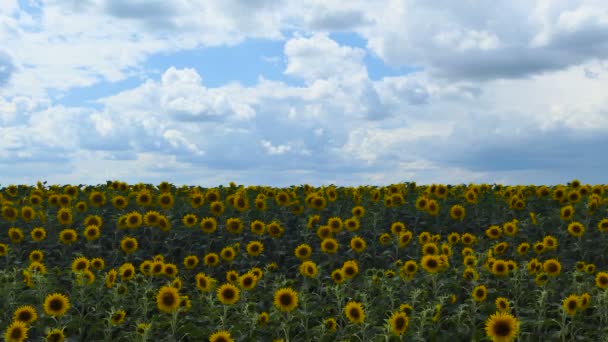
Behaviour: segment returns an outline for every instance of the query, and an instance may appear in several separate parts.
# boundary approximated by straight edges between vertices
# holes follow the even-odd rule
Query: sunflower
[[[313,229],[315,225],[317,225],[320,221],[320,215],[312,215],[308,217],[307,228],[309,229]]]
[[[453,232],[449,234],[447,238],[449,244],[452,246],[456,245],[460,240],[460,234],[456,232]]]
[[[510,312],[510,310],[511,310],[509,301],[506,298],[502,297],[497,297],[495,301],[495,304],[497,311],[502,312]]]
[[[575,315],[579,305],[579,299],[577,295],[572,294],[565,298],[562,303],[562,307],[567,314],[571,316]]]
[[[182,218],[182,222],[186,227],[191,228],[195,226],[198,222],[198,217],[194,214],[187,214]]]
[[[59,237],[61,243],[68,245],[72,244],[77,241],[77,236],[78,238],[77,232],[73,229],[65,229],[60,232]]]
[[[60,342],[64,341],[65,337],[64,332],[63,334],[63,329],[53,329],[49,331],[46,336],[46,340],[49,342]]]
[[[519,321],[514,316],[509,313],[503,312],[498,312],[491,315],[487,320],[485,326],[485,330],[488,337],[494,342],[509,342],[515,340],[519,332]]]
[[[274,237],[272,238],[277,238],[282,236],[284,232],[284,229],[278,221],[273,221],[267,225],[267,229],[269,236]]]
[[[13,321],[20,321],[26,324],[26,325],[30,325],[39,318],[36,310],[33,306],[29,305],[24,305],[15,310],[13,314]]]
[[[16,220],[18,217],[18,213],[17,209],[9,205],[3,205],[2,208],[2,217],[6,220],[11,222]]]
[[[164,312],[169,313],[173,312],[179,308],[180,302],[180,298],[179,293],[177,289],[171,286],[164,286],[159,289],[156,297],[157,305],[158,309]]]
[[[30,261],[34,262],[42,262],[44,258],[44,253],[40,250],[34,250],[30,252],[29,257],[28,257]]]
[[[560,210],[560,218],[565,221],[570,221],[573,217],[575,212],[573,207],[570,205],[569,205],[562,207]]]
[[[23,206],[21,209],[21,216],[23,220],[23,221],[28,222],[32,221],[35,217],[35,211],[32,207],[28,206]]]
[[[111,201],[112,205],[117,209],[125,209],[128,204],[128,200],[124,196],[118,195],[116,196],[114,196]]]
[[[234,304],[240,300],[240,290],[235,286],[229,283],[221,285],[216,291],[217,298],[221,303],[226,305],[230,305]]]
[[[461,241],[465,246],[469,246],[475,243],[476,241],[476,237],[473,235],[469,233],[464,233],[461,237]]]
[[[269,315],[266,311],[262,312],[258,315],[258,323],[260,326],[264,326],[264,325],[268,324],[269,320]]]
[[[159,212],[155,211],[147,211],[143,216],[143,222],[146,226],[153,227],[157,226],[159,223],[160,216],[161,216]]]
[[[422,247],[422,254],[425,255],[435,255],[439,254],[439,249],[435,243],[429,242],[430,243],[425,243]]]
[[[365,312],[361,303],[353,301],[349,301],[346,305],[344,309],[345,314],[348,319],[351,323],[357,324],[361,324],[364,322],[365,318]]]
[[[360,218],[364,215],[365,211],[364,207],[362,206],[356,206],[352,208],[351,213],[354,216],[358,218]]]
[[[170,193],[163,193],[158,196],[157,202],[159,206],[163,209],[169,209],[173,207],[174,202],[174,198],[172,194]]]
[[[598,287],[601,289],[606,289],[608,286],[608,273],[601,271],[603,272],[598,272],[596,275],[595,282],[597,287]]]
[[[120,310],[115,312],[111,315],[111,316],[110,320],[112,325],[119,325],[123,323],[124,321],[126,316],[126,312],[124,310]]]
[[[598,223],[597,227],[599,231],[604,232],[608,231],[608,219],[606,218],[604,219],[603,219]]]
[[[503,225],[503,233],[507,236],[512,237],[516,235],[518,231],[517,221],[510,221],[512,222],[508,222]]]
[[[164,263],[163,261],[157,260],[158,261],[153,261],[150,266],[150,274],[154,276],[159,276],[163,274],[164,268]]]
[[[299,268],[299,272],[304,276],[310,278],[314,278],[318,275],[318,270],[317,265],[312,261],[308,260],[303,262],[302,263]]]
[[[574,237],[580,237],[584,234],[585,230],[585,228],[583,224],[579,222],[572,222],[567,226],[568,233]]]
[[[173,278],[177,276],[178,274],[178,269],[176,265],[172,263],[164,263],[163,268],[163,274],[168,277]]]
[[[5,341],[10,342],[20,342],[25,341],[28,337],[28,331],[29,329],[26,323],[19,321],[13,321],[8,327],[5,333]]]
[[[5,256],[8,252],[8,246],[4,243],[0,243],[0,256]]]
[[[204,195],[201,193],[197,191],[195,191],[189,195],[189,202],[193,209],[194,207],[194,209],[198,208],[204,204]]]
[[[54,293],[47,295],[44,301],[44,310],[47,315],[55,317],[55,318],[63,316],[70,308],[70,302],[67,296],[59,293]]]
[[[219,201],[215,201],[210,203],[210,209],[211,213],[215,216],[218,216],[222,215],[225,209],[225,207],[223,203]]]
[[[103,225],[103,219],[98,215],[88,215],[83,222],[84,227],[85,226],[94,225],[100,227]]]
[[[258,240],[256,240],[248,243],[246,247],[247,254],[253,257],[260,255],[264,250],[264,246],[262,242]]]
[[[562,266],[560,262],[556,259],[552,258],[552,259],[545,260],[543,263],[543,268],[544,272],[551,276],[555,277],[561,273]]]
[[[202,219],[201,220],[199,226],[202,231],[207,234],[211,234],[217,230],[217,222],[215,218],[211,217],[206,217]]]
[[[200,272],[202,273],[198,273],[195,277],[196,283],[197,288],[201,291],[204,292],[208,292],[212,290],[215,285],[216,280],[208,276],[204,273]]]
[[[228,218],[226,222],[226,230],[231,233],[234,234],[240,234],[243,230],[243,223],[240,218]]]
[[[395,336],[401,336],[406,332],[409,325],[409,320],[408,315],[401,311],[397,311],[392,314],[389,320],[390,327],[392,332]]]
[[[235,270],[230,270],[226,272],[226,279],[228,282],[232,284],[236,284],[239,278],[239,275],[237,271]]]
[[[290,288],[281,288],[274,292],[274,299],[273,303],[277,309],[283,312],[290,312],[294,310],[298,305],[298,293]]]
[[[121,250],[127,254],[130,254],[134,252],[138,249],[138,242],[136,238],[132,237],[124,237],[121,241],[120,246]]]
[[[24,239],[24,235],[21,229],[13,227],[10,227],[8,231],[8,236],[12,243],[19,243]]]
[[[105,267],[105,263],[104,259],[98,257],[96,258],[91,259],[90,264],[92,269],[93,268],[95,270],[103,270]]]
[[[427,212],[432,216],[437,216],[439,212],[440,208],[440,207],[436,200],[431,200],[433,199],[429,200],[426,208]]]
[[[472,293],[473,299],[477,302],[483,302],[487,297],[488,291],[485,285],[479,285],[474,288]]]
[[[497,239],[501,237],[502,233],[502,229],[501,227],[496,225],[491,225],[485,232],[486,236],[491,239]]]
[[[105,205],[106,203],[106,195],[102,192],[96,191],[92,191],[88,198],[90,203],[93,207],[100,207]]]
[[[414,260],[407,260],[401,267],[399,271],[400,276],[402,279],[406,279],[411,280],[415,274],[418,270],[418,266]]]
[[[406,227],[404,223],[402,222],[396,221],[398,222],[393,222],[391,225],[391,233],[395,235],[398,235],[406,230]]]
[[[199,258],[195,255],[188,255],[190,256],[186,256],[183,261],[184,266],[188,269],[192,269],[196,267],[199,263]]]
[[[250,271],[246,273],[239,277],[238,281],[241,288],[245,290],[250,290],[254,288],[257,283],[258,279],[256,275],[252,272]]]
[[[450,209],[450,215],[453,220],[461,221],[464,219],[465,215],[466,212],[464,207],[460,205],[456,204],[457,205],[453,205]]]
[[[205,193],[205,198],[208,202],[212,202],[219,201],[220,199],[220,194],[218,189],[212,188],[213,189],[208,189]]]
[[[33,228],[30,234],[33,240],[37,242],[41,241],[45,239],[47,234],[45,229],[41,227],[37,227]]]
[[[333,236],[333,234],[330,227],[326,225],[321,225],[323,226],[318,227],[316,233],[317,236],[322,240],[326,238],[329,238]]]
[[[415,204],[416,209],[420,211],[425,211],[427,208],[429,200],[425,197],[420,197],[416,199]]]
[[[221,330],[215,332],[209,336],[209,342],[234,342],[234,340],[231,336],[230,332],[229,332],[225,330]]]
[[[143,223],[143,217],[139,212],[133,211],[127,214],[126,223],[128,228],[133,229],[140,227]]]
[[[250,223],[250,229],[253,234],[258,235],[263,235],[266,229],[266,227],[265,223],[259,220],[255,220]]]
[[[364,239],[359,236],[356,236],[352,238],[351,237],[350,244],[351,249],[357,253],[361,253],[362,252],[366,249],[367,245]]]
[[[98,226],[94,225],[87,225],[84,231],[84,236],[88,241],[92,241],[98,239],[100,236],[100,230]]]
[[[231,246],[227,246],[222,249],[220,253],[221,258],[226,261],[229,262],[233,261],[236,258],[237,254],[236,250]]]
[[[421,260],[420,263],[423,269],[429,273],[434,273],[438,272],[441,265],[441,260],[439,256],[435,255],[424,255]]]
[[[38,272],[38,273],[42,274],[46,274],[47,270],[46,271],[46,266],[42,263],[34,261],[33,263],[32,261],[28,267],[29,270]]]
[[[146,189],[139,191],[136,195],[135,194],[136,204],[141,207],[147,207],[151,205],[153,201],[153,197],[150,191]]]
[[[518,245],[517,250],[517,254],[524,256],[530,249],[530,244],[526,242],[522,242],[522,243]]]
[[[413,235],[413,234],[411,231],[407,230],[405,231],[400,233],[397,238],[399,248],[403,248],[407,246],[408,246],[412,239]]]
[[[330,332],[332,332],[332,333],[337,331],[337,322],[335,318],[331,317],[332,318],[327,318],[323,320],[324,327]]]
[[[136,327],[136,332],[140,335],[145,335],[148,331],[150,327],[150,324],[144,323],[138,323]]]
[[[334,254],[338,251],[339,247],[338,241],[336,239],[332,238],[325,238],[321,243],[321,250],[325,253],[330,254]]]
[[[586,292],[579,296],[578,307],[578,309],[584,310],[588,308],[590,304],[591,297],[589,293]]]
[[[310,245],[306,244],[300,244],[295,248],[294,253],[297,258],[302,261],[306,260],[311,256],[312,252],[312,248]]]
[[[346,279],[346,277],[342,268],[332,271],[331,276],[331,277],[335,284],[342,284]]]
[[[418,236],[418,241],[420,245],[423,245],[427,243],[432,242],[432,238],[430,233],[426,231],[422,231]]]
[[[218,254],[216,253],[209,253],[204,256],[204,264],[208,266],[215,266],[219,265],[220,261],[220,258]]]
[[[344,226],[349,232],[353,232],[359,230],[360,228],[360,223],[358,218],[356,217],[352,217],[345,220],[344,221]]]
[[[118,272],[120,275],[122,281],[125,282],[130,280],[134,278],[136,273],[134,265],[131,263],[127,262],[120,266]]]
[[[106,288],[111,288],[114,286],[117,276],[117,271],[114,269],[112,269],[107,272],[105,282]]]
[[[158,226],[161,231],[168,232],[171,228],[171,224],[167,216],[162,215],[159,217]]]
[[[509,271],[508,263],[504,260],[498,259],[496,259],[492,265],[491,270],[491,272],[495,275],[499,277],[503,277],[507,275],[508,275]]]
[[[87,211],[88,209],[88,205],[83,201],[78,201],[80,202],[76,203],[75,207],[78,212],[83,213]]]
[[[379,241],[381,245],[388,245],[392,240],[392,239],[391,235],[387,233],[384,233],[379,236]]]
[[[596,269],[596,268],[595,264],[589,264],[585,265],[585,272],[589,274],[594,274]]]
[[[90,261],[85,257],[81,256],[74,259],[71,266],[72,271],[75,273],[81,272],[89,269],[90,265]]]

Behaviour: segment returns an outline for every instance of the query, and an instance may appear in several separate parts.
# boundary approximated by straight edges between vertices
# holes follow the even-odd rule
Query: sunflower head
[[[513,341],[517,336],[519,332],[519,321],[514,316],[509,313],[503,312],[498,312],[491,315],[487,320],[485,324],[485,330],[488,337],[493,341]]]
[[[179,293],[177,289],[171,286],[164,286],[159,289],[156,297],[158,309],[164,312],[171,313],[178,309],[180,305],[180,298]]]
[[[53,293],[48,295],[47,295],[44,301],[44,310],[47,315],[55,317],[60,317],[64,315],[68,311],[71,306],[70,302],[67,296],[59,293]]]
[[[350,322],[356,324],[362,324],[365,320],[365,312],[361,303],[353,301],[349,301],[346,305],[344,309],[345,315]]]
[[[277,309],[283,312],[290,312],[294,310],[298,305],[298,293],[290,288],[281,288],[275,291],[273,303]]]

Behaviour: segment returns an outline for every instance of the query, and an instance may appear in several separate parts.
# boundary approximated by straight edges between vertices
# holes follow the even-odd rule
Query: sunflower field
[[[403,183],[380,187],[294,186],[287,188],[235,185],[213,187],[137,184],[111,181],[101,185],[12,185],[0,187],[0,327],[4,341],[501,341],[603,341],[608,339],[608,218],[606,185],[585,185],[575,179],[567,184],[552,186],[510,186],[483,184],[456,185]]]

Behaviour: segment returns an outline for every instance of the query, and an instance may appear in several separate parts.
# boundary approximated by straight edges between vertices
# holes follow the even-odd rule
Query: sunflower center
[[[235,297],[235,292],[231,289],[225,289],[223,292],[223,296],[227,299],[231,299]]]
[[[282,294],[279,299],[279,302],[284,306],[288,306],[292,304],[292,299],[290,295],[288,294]]]
[[[55,298],[57,299],[52,299],[49,304],[50,309],[53,311],[61,311],[63,308],[63,302],[61,299]]]
[[[502,337],[505,337],[510,335],[511,331],[511,327],[508,321],[498,321],[495,325],[493,330],[494,330],[495,335]]]
[[[355,320],[357,320],[360,316],[359,310],[356,308],[352,308],[349,312],[350,316]]]
[[[404,328],[405,324],[405,319],[402,317],[398,317],[395,322],[395,328],[398,330],[400,330]]]
[[[171,293],[165,293],[162,297],[162,303],[166,306],[171,306],[175,304],[176,300],[175,296]]]

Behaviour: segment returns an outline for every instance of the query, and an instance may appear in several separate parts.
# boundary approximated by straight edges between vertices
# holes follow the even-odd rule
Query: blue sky
[[[608,76],[608,6],[602,1],[500,2],[484,1],[463,4],[397,0],[340,2],[336,1],[224,1],[90,0],[79,2],[43,0],[3,0],[0,12],[0,184],[32,184],[41,179],[54,183],[100,183],[109,179],[158,183],[165,180],[180,184],[218,185],[230,182],[283,186],[302,183],[352,185],[416,181],[420,183],[449,183],[558,184],[577,178],[587,183],[604,183],[608,162],[599,157],[608,147]]]

